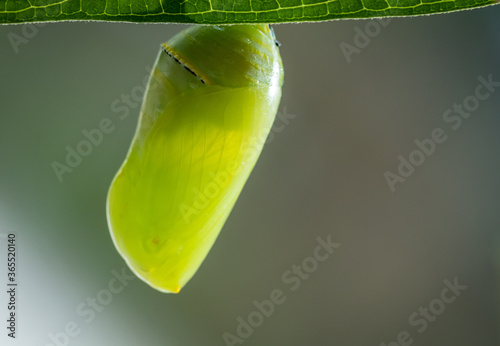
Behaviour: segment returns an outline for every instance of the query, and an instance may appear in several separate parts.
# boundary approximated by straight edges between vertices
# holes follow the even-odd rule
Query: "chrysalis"
[[[237,25],[233,26],[194,26],[180,33],[163,45],[151,74],[149,83],[142,107],[138,126],[126,159],[114,179],[108,192],[107,207],[108,224],[115,246],[136,275],[160,291],[177,293],[192,277],[208,253],[234,205],[259,156],[275,117],[281,96],[283,69],[279,52],[272,30],[266,25]]]

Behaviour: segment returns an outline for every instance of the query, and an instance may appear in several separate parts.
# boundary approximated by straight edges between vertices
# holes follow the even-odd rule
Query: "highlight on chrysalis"
[[[155,289],[177,293],[192,277],[207,255],[232,209],[259,156],[275,118],[281,96],[281,87],[283,80],[283,68],[274,34],[268,25],[235,25],[231,26],[194,26],[178,34],[162,46],[152,72],[141,110],[138,126],[126,158],[111,184],[107,199],[107,217],[111,235],[116,248],[135,274]]]

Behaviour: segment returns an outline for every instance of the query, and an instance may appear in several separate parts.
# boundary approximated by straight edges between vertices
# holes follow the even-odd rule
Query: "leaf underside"
[[[499,2],[494,0],[352,0],[160,0],[0,0],[0,24],[53,21],[102,21],[148,23],[228,24],[277,23],[319,21],[338,19],[347,19],[421,15],[454,11],[491,5]]]

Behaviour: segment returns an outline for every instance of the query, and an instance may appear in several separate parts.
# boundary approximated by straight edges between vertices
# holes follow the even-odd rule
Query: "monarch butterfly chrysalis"
[[[275,118],[281,96],[281,87],[283,80],[283,68],[274,34],[268,25],[237,25],[233,26],[194,26],[180,33],[163,45],[151,74],[137,129],[125,161],[115,177],[108,192],[107,207],[108,224],[115,245],[134,273],[151,286],[161,291],[177,293],[192,277],[208,253],[234,205],[261,152],[263,145]]]

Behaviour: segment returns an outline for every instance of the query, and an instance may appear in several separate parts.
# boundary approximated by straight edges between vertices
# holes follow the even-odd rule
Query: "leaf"
[[[104,0],[0,0],[0,24],[53,21],[107,21],[149,23],[195,23],[200,24],[277,23],[313,21],[323,21],[347,18],[367,18],[397,16],[410,16],[454,11],[497,4],[500,0]]]

